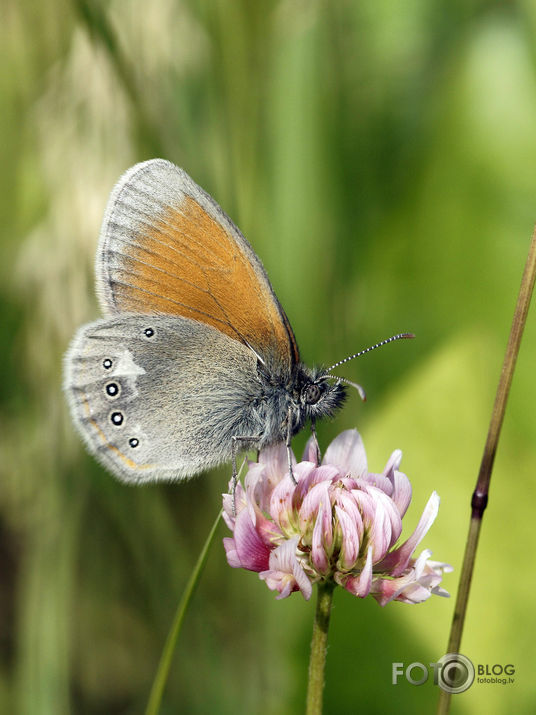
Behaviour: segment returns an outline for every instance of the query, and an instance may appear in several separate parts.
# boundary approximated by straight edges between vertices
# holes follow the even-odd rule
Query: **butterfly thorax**
[[[286,440],[289,433],[289,418],[291,419],[290,436],[294,435],[300,431],[308,420],[313,422],[324,417],[331,417],[343,403],[346,397],[346,388],[339,382],[329,382],[333,380],[322,368],[310,368],[302,363],[295,365],[292,369],[280,370],[266,369],[265,365],[258,363],[257,372],[261,387],[261,396],[258,404],[259,416],[263,424],[262,436],[260,446]]]

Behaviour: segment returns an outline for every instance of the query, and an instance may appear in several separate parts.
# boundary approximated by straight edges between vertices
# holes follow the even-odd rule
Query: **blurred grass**
[[[0,119],[3,139],[0,202],[0,338],[0,712],[33,713],[141,713],[176,602],[215,514],[229,473],[225,469],[182,485],[130,489],[118,484],[87,457],[68,420],[61,390],[61,357],[76,326],[97,316],[92,280],[93,260],[102,213],[111,187],[125,167],[160,152],[186,169],[237,222],[260,255],[295,329],[305,361],[330,363],[391,333],[413,329],[418,340],[392,346],[345,367],[344,374],[367,387],[368,404],[352,399],[335,423],[319,427],[322,444],[343,428],[357,425],[363,432],[372,468],[380,469],[395,446],[404,450],[403,464],[415,487],[406,530],[411,529],[433,488],[443,497],[439,518],[426,540],[437,558],[459,566],[472,491],[529,238],[536,218],[536,12],[533,2],[429,2],[391,3],[189,0],[36,3],[7,0],[0,49]],[[303,707],[312,607],[297,595],[278,603],[254,575],[228,570],[222,548],[214,549],[185,629],[165,699],[165,713],[300,713]],[[454,701],[452,713],[532,713],[536,707],[531,673],[535,662],[532,555],[535,447],[534,317],[531,312],[518,364],[483,530],[463,650],[476,663],[514,663],[517,682],[510,686],[477,685]],[[438,695],[432,686],[391,685],[391,662],[433,661],[444,653],[453,603],[438,598],[414,609],[395,604],[384,609],[337,592],[330,636],[326,712],[385,712],[396,698],[398,712],[432,711]],[[446,587],[455,590],[455,575],[446,578]],[[298,454],[307,435],[295,439]]]

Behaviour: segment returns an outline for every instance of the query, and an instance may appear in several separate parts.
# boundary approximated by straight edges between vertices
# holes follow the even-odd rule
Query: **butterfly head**
[[[346,389],[341,380],[334,377],[321,368],[310,368],[302,364],[296,368],[296,378],[294,394],[294,402],[304,421],[310,420],[315,421],[324,417],[332,417],[336,411],[344,402],[346,398]]]

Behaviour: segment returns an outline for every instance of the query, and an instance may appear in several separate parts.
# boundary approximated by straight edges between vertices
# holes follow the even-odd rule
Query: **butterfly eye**
[[[138,447],[139,443],[139,440],[136,438],[130,438],[129,441],[129,445],[131,448],[135,448]]]
[[[119,396],[121,389],[119,384],[115,382],[110,382],[106,384],[105,389],[106,394],[111,398],[115,398]]]
[[[105,359],[104,359],[102,364],[104,368],[104,369],[108,370],[112,367],[113,363],[111,359],[107,358]]]
[[[155,333],[155,331],[153,328],[149,327],[144,330],[144,334],[147,338],[151,338],[154,337]]]
[[[319,400],[323,392],[320,386],[316,383],[311,383],[305,388],[304,395],[305,402],[308,404],[316,404]]]
[[[123,422],[124,421],[124,417],[122,413],[118,411],[111,413],[110,419],[112,423],[116,426],[120,426]]]

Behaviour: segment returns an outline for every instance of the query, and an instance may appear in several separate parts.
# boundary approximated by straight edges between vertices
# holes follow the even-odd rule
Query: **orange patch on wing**
[[[281,360],[290,362],[298,360],[298,350],[288,319],[274,298],[264,273],[258,274],[257,268],[224,226],[212,218],[192,197],[185,197],[178,208],[168,208],[164,215],[148,223],[140,223],[127,244],[123,244],[119,262],[115,253],[114,267],[108,272],[116,308],[123,312],[160,313],[179,315],[206,323],[235,339],[243,340],[259,351],[277,352]]]

